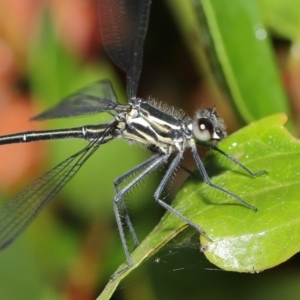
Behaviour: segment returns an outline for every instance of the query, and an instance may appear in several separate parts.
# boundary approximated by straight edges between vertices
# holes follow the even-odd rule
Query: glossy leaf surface
[[[299,180],[300,176],[298,159],[300,151],[300,144],[288,132],[284,126],[287,120],[285,115],[275,115],[259,121],[248,126],[227,138],[220,146],[221,149],[237,158],[253,171],[267,170],[268,174],[253,178],[219,154],[211,152],[204,160],[213,183],[227,188],[258,208],[257,212],[247,209],[226,195],[215,190],[196,179],[189,179],[181,189],[173,203],[174,207],[186,216],[203,227],[212,241],[208,241],[205,237],[201,237],[201,248],[210,261],[223,269],[241,272],[257,272],[270,268],[283,262],[299,251],[300,245],[297,230],[300,220],[299,191]],[[180,232],[188,226],[168,212],[157,226],[134,252],[132,256],[134,263],[132,270],[155,253]],[[129,271],[109,283],[103,297],[108,290],[114,289],[119,281],[126,276]]]

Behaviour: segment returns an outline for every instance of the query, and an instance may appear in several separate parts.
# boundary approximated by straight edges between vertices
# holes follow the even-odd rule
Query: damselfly
[[[23,232],[40,211],[62,188],[78,171],[100,146],[112,140],[120,138],[143,145],[154,154],[150,158],[118,178],[114,181],[115,195],[113,202],[114,213],[127,261],[127,268],[133,265],[124,232],[123,217],[136,246],[139,243],[123,199],[125,194],[151,172],[168,163],[167,169],[154,194],[154,199],[163,207],[183,220],[199,232],[205,234],[204,229],[165,202],[161,196],[166,185],[175,170],[180,164],[186,149],[190,149],[201,176],[206,184],[230,196],[249,208],[256,210],[256,208],[226,189],[212,183],[197,152],[197,144],[217,151],[241,167],[253,177],[263,172],[254,173],[235,159],[219,149],[217,145],[226,135],[223,121],[217,114],[215,108],[203,109],[197,112],[194,118],[183,117],[181,112],[168,110],[152,101],[147,101],[136,96],[141,71],[143,56],[143,45],[147,29],[151,0],[99,0],[100,29],[103,43],[107,52],[116,65],[126,72],[128,104],[124,106],[118,102],[112,87],[107,80],[97,82],[85,88],[65,99],[56,106],[36,116],[33,120],[42,120],[100,113],[107,112],[111,114],[113,119],[110,123],[97,125],[88,125],[81,127],[55,130],[24,132],[0,137],[0,145],[47,140],[73,138],[84,139],[88,141],[87,146],[67,159],[39,178],[22,191],[0,210],[0,249],[6,248],[17,236]],[[125,186],[121,188],[121,183],[129,182]]]

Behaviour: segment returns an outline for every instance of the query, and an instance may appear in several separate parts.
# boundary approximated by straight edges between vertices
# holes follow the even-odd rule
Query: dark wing
[[[45,174],[33,182],[16,196],[0,210],[0,249],[4,248],[14,241],[29,225],[34,219],[45,205],[51,200],[78,171],[89,157],[95,152],[115,126],[115,122],[112,122],[104,132],[99,135],[99,138],[93,140],[83,149],[67,159]]]
[[[134,98],[136,95],[141,72],[143,56],[143,45],[147,30],[151,0],[98,0],[99,2],[100,30],[103,43],[108,54],[117,66],[126,72],[127,82],[127,94],[129,99]]]
[[[107,79],[102,81],[98,81],[84,88],[64,99],[57,105],[50,109],[45,111],[38,115],[32,118],[31,120],[42,120],[58,118],[71,117],[82,115],[94,114],[106,111],[114,115],[118,114],[114,110],[118,105],[117,99],[113,89],[109,81]]]

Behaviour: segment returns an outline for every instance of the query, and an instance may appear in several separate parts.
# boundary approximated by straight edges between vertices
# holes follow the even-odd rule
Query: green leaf
[[[242,155],[240,160],[252,169],[264,169],[268,170],[268,175],[253,179],[236,173],[228,174],[224,173],[215,179],[218,183],[218,179],[236,193],[258,208],[258,212],[242,211],[242,207],[234,206],[221,206],[216,209],[207,210],[202,224],[207,228],[207,232],[214,242],[210,242],[201,237],[204,253],[211,262],[226,270],[242,272],[258,272],[275,266],[287,260],[300,250],[298,230],[300,219],[299,194],[300,190],[299,181],[300,176],[299,165],[300,143],[291,136],[283,126],[286,121],[286,117],[278,114],[251,125],[231,137],[222,144],[222,149],[234,155]]]
[[[231,102],[241,120],[247,123],[275,113],[282,112],[289,114],[289,110],[285,93],[282,86],[278,70],[267,32],[264,27],[261,12],[256,1],[239,0],[230,2],[225,0],[201,0],[191,1],[169,0],[169,5],[174,13],[183,36],[191,50],[200,69],[211,82],[212,76],[209,72],[213,72],[215,80],[220,83],[228,98]],[[207,60],[211,66],[209,71]],[[213,84],[215,90],[217,85]]]
[[[285,1],[279,0],[258,0],[258,2],[261,6],[264,17],[265,22],[268,27],[281,36],[288,39],[293,40],[291,41],[299,40],[300,36],[300,17],[299,0],[289,0]]]
[[[257,212],[247,208],[228,196],[193,178],[189,179],[183,186],[174,201],[172,206],[205,230],[212,241],[202,236],[201,241],[202,249],[209,260],[220,267],[228,270],[242,272],[258,272],[282,263],[299,251],[299,238],[300,208],[298,197],[300,191],[299,182],[300,173],[298,159],[300,152],[300,145],[288,132],[284,127],[287,119],[285,115],[279,114],[258,121],[233,134],[220,144],[220,148],[238,159],[253,171],[266,169],[269,173],[253,178],[247,174],[236,165],[220,154],[212,151],[205,157],[204,161],[212,182],[221,186],[240,196],[246,201],[258,208]],[[186,224],[168,211],[156,227],[132,254],[133,267],[115,279],[110,281],[101,295],[98,299],[108,299],[120,281],[182,231],[187,228]]]

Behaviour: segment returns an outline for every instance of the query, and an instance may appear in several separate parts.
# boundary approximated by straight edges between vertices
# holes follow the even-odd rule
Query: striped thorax
[[[203,109],[198,111],[194,119],[188,118],[184,118],[182,112],[172,110],[170,114],[166,108],[162,109],[158,103],[150,103],[140,98],[131,99],[128,112],[117,115],[119,122],[117,126],[120,136],[132,142],[141,143],[154,152],[160,152],[166,154],[170,154],[174,152],[182,152],[193,144],[199,143],[203,145],[215,145],[226,136],[225,127],[222,119],[218,117],[214,109]]]

